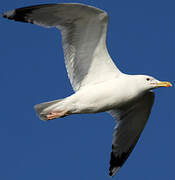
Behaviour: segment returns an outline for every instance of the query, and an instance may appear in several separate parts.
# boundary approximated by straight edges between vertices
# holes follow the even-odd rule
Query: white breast
[[[67,102],[72,105],[72,109],[73,113],[94,113],[98,112],[107,111],[110,109],[118,107],[130,101],[135,98],[138,94],[135,90],[134,86],[130,85],[132,83],[125,81],[123,81],[123,78],[115,78],[117,79],[112,79],[108,81],[101,83],[89,86],[87,86],[78,91],[74,94],[71,96],[67,98]]]

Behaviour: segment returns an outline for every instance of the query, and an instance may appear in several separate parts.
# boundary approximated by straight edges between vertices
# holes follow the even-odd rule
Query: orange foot
[[[46,116],[47,120],[52,120],[57,118],[61,118],[67,116],[68,115],[67,111],[62,111],[60,112],[52,112],[47,115]]]

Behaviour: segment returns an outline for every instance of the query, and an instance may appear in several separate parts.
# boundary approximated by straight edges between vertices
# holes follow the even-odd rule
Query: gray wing
[[[115,110],[115,109],[110,111],[109,113],[116,119],[117,123],[117,125],[114,130],[111,157],[110,163],[109,174],[110,176],[114,176],[127,159],[130,154],[135,146],[146,123],[149,117],[152,107],[154,100],[154,94],[153,92],[149,92],[146,94],[137,101],[135,105],[131,106],[130,108],[126,108]]]
[[[65,61],[68,74],[70,80],[73,87],[75,91],[79,90],[81,86],[97,83],[119,76],[120,72],[114,64],[109,55],[106,46],[106,36],[108,21],[108,16],[106,12],[97,8],[81,4],[75,4],[71,3],[69,4],[49,4],[33,6],[26,7],[13,10],[3,14],[3,17],[17,21],[19,21],[31,23],[46,27],[56,27],[61,30]]]

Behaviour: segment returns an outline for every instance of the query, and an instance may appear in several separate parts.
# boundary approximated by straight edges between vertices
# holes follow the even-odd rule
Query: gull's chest
[[[106,111],[110,109],[119,107],[133,99],[138,96],[138,92],[135,91],[134,87],[129,86],[124,82],[120,82],[110,81],[106,83],[101,83],[93,86],[87,87],[81,91],[76,93],[77,94],[73,95],[76,108],[77,112],[82,113],[90,113]]]

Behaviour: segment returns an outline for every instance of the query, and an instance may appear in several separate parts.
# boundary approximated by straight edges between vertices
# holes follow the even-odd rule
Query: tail
[[[39,104],[35,105],[34,108],[41,120],[45,120],[43,121],[47,120],[47,115],[51,113],[49,112],[52,112],[63,99],[59,99],[61,100],[56,100],[52,101]]]

